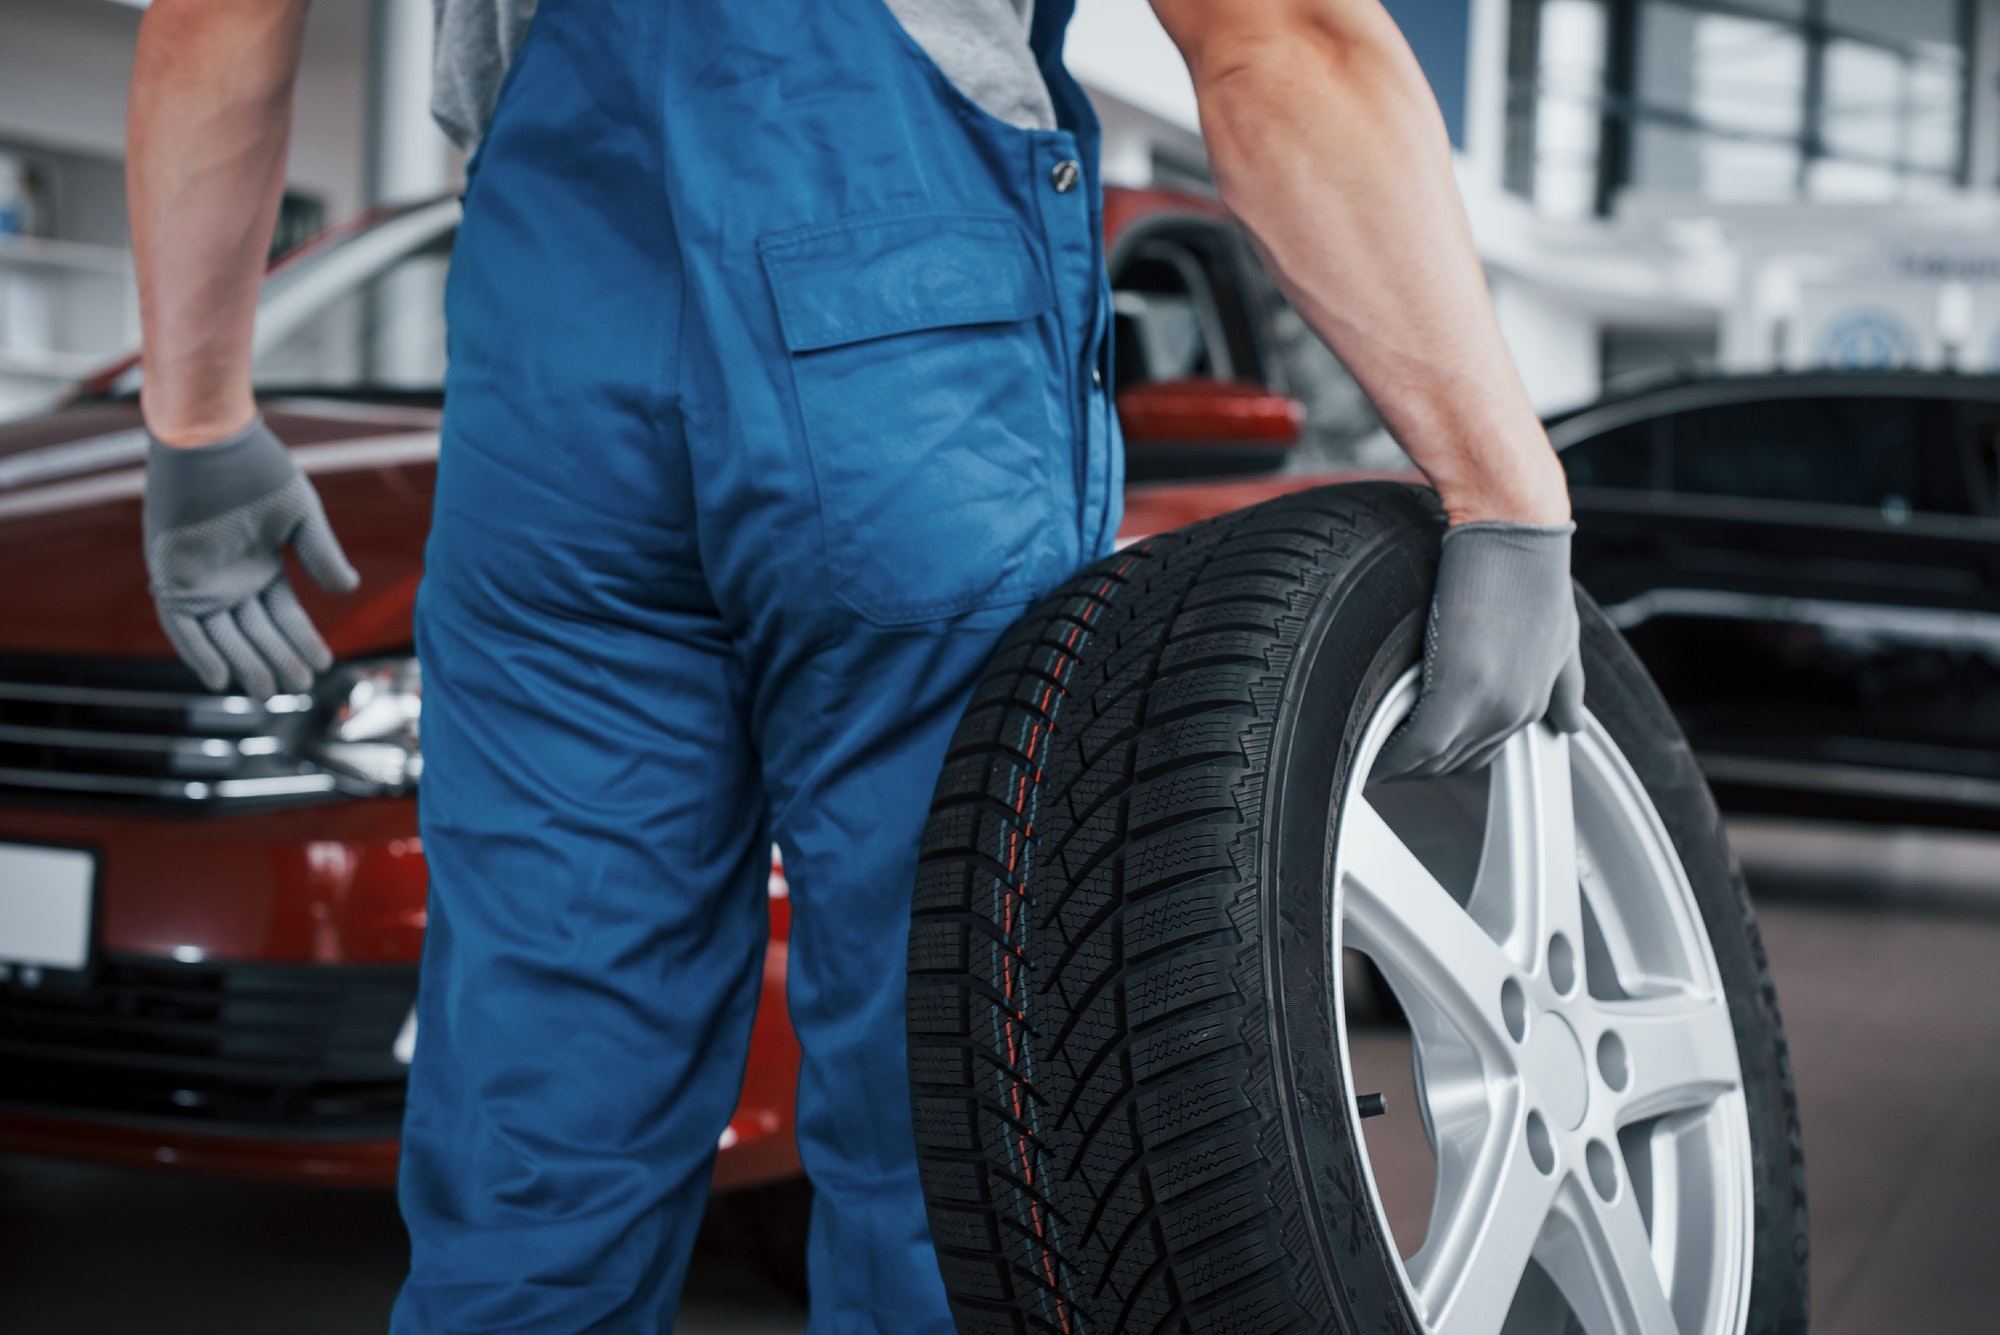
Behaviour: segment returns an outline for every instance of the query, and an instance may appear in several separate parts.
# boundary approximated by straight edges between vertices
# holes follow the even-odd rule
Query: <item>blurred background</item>
[[[1816,1329],[1990,1332],[2000,1319],[2000,763],[2000,0],[1388,0],[1435,88],[1503,331],[1577,489],[1577,572],[1659,679],[1719,795],[1758,906],[1792,1040],[1811,1196]],[[0,953],[0,1330],[354,1332],[380,1329],[407,1256],[388,1181],[421,919],[421,849],[404,825],[420,767],[415,659],[369,648],[313,696],[202,704],[171,671],[124,662],[146,622],[132,513],[137,331],[122,174],[125,91],[143,0],[0,0],[0,425],[0,644],[0,840],[143,867],[157,890],[115,924],[125,954]],[[268,292],[257,377],[288,440],[372,461],[383,489],[328,501],[368,509],[360,548],[412,584],[429,488],[396,480],[430,456],[442,366],[440,293],[464,166],[428,119],[431,0],[319,0],[310,22],[276,256],[311,243]],[[1213,199],[1190,83],[1144,0],[1081,0],[1067,53],[1105,122],[1104,181],[1126,199],[1113,248],[1121,394],[1194,376],[1251,384],[1304,403],[1304,433],[1280,449],[1155,456],[1137,410],[1125,417],[1139,481],[1406,468],[1359,389],[1282,301]],[[743,1191],[718,1199],[681,1330],[798,1332],[798,1194],[784,1178],[789,1094],[782,1076],[747,1099],[723,1146]],[[58,529],[59,510],[81,496],[124,504],[114,523]],[[319,973],[231,963],[231,944],[254,939],[268,959],[320,960]],[[788,1032],[760,1032],[760,1061],[796,1061]],[[253,838],[202,819],[239,800]],[[203,1127],[237,1127],[234,1149],[206,1154]]]
[[[1556,411],[1663,368],[1714,367],[1742,371],[1834,364],[1991,370],[2000,353],[2000,236],[1993,230],[2000,165],[2000,29],[1979,0],[1399,0],[1393,7],[1437,91],[1502,322],[1538,406]],[[140,6],[119,0],[3,0],[0,58],[0,416],[41,405],[133,341],[121,165],[125,84]],[[454,187],[461,167],[428,119],[427,0],[342,0],[315,6],[306,48],[280,248],[374,203],[434,196]],[[1142,0],[1083,0],[1068,44],[1069,61],[1096,98],[1107,128],[1103,175],[1110,185],[1208,187],[1191,86],[1178,58]]]

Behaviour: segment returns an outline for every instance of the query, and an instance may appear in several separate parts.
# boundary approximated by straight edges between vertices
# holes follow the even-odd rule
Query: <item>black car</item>
[[[1726,812],[2000,831],[2000,376],[1811,373],[1733,377],[1675,384],[1599,402],[1549,423],[1574,490],[1577,576],[1626,634],[1675,709]]]

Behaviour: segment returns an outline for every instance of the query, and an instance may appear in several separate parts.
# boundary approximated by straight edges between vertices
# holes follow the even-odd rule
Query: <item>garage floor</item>
[[[1813,1222],[1815,1331],[1823,1335],[1922,1330],[1931,1335],[1993,1331],[2000,1311],[2000,1272],[1992,1241],[2000,1234],[2000,913],[1871,910],[1792,899],[1762,904],[1762,918],[1787,1017],[1803,1114]],[[271,1335],[330,1335],[380,1331],[404,1264],[404,1244],[393,1203],[385,1197],[177,1178],[42,1161],[0,1158],[0,1327],[11,1335],[194,1334],[233,1329]],[[700,1264],[678,1332],[780,1335],[802,1330],[804,1316],[730,1256],[713,1256]]]

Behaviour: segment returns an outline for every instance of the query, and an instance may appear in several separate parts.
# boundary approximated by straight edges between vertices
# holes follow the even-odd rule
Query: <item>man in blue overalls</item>
[[[794,893],[789,1002],[802,1047],[798,1144],[817,1193],[810,1248],[814,1331],[942,1332],[951,1329],[920,1200],[904,1062],[903,961],[918,834],[948,736],[990,647],[1027,603],[1110,546],[1120,508],[1121,451],[1106,384],[1108,321],[1093,113],[1060,61],[1068,0],[542,0],[441,0],[439,118],[476,152],[450,281],[448,404],[417,633],[427,686],[422,820],[432,899],[401,1182],[414,1262],[394,1318],[397,1331],[664,1331],[672,1321],[719,1137],[737,1097],[759,981],[768,848],[781,845]],[[1301,310],[1355,372],[1451,511],[1422,703],[1390,764],[1426,774],[1467,762],[1544,712],[1572,724],[1579,696],[1563,478],[1498,338],[1428,87],[1377,0],[1155,0],[1193,73],[1218,182]],[[311,488],[257,417],[247,368],[260,256],[276,212],[306,0],[155,0],[142,28],[131,103],[130,184],[146,335],[147,550],[163,624],[210,688],[303,689],[328,656],[284,580],[286,543],[332,588],[353,584]]]

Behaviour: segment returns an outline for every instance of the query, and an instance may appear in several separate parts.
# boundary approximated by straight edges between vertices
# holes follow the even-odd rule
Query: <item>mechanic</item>
[[[1120,510],[1121,448],[1106,382],[1111,309],[1102,253],[1096,119],[1060,60],[1069,0],[561,0],[440,0],[438,119],[474,155],[448,289],[449,389],[416,637],[427,681],[422,833],[431,873],[430,913],[400,1181],[413,1265],[393,1316],[396,1331],[666,1330],[676,1308],[716,1149],[738,1095],[763,955],[769,846],[781,846],[794,898],[788,995],[801,1043],[798,1146],[817,1193],[810,1246],[813,1331],[950,1331],[915,1168],[904,1039],[904,950],[919,834],[947,740],[990,649],[1026,605],[1111,546]],[[1357,377],[1449,512],[1419,705],[1383,763],[1413,776],[1480,762],[1529,720],[1577,727],[1581,696],[1564,478],[1499,336],[1425,76],[1378,0],[1153,0],[1192,73],[1216,180],[1296,306]],[[330,592],[356,585],[309,482],[259,417],[250,382],[253,310],[283,182],[306,0],[154,0],[142,24],[129,110],[129,186],[145,335],[146,553],[165,631],[209,689],[305,690],[330,656],[287,583],[284,547]]]

